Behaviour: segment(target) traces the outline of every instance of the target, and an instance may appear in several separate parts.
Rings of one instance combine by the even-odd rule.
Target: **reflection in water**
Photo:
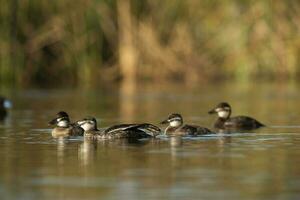
[[[60,91],[18,92],[18,99],[13,100],[16,106],[10,114],[8,123],[0,123],[0,195],[2,199],[99,199],[208,199],[299,199],[300,177],[299,165],[300,161],[299,104],[299,87],[287,88],[279,88],[284,95],[278,93],[278,88],[261,85],[257,87],[246,87],[222,85],[213,87],[197,88],[191,91],[178,87],[163,91],[159,88],[146,90],[132,89],[128,98],[124,95],[117,99],[110,93],[90,91],[82,95],[82,91]],[[74,119],[80,119],[83,115],[104,116],[101,120],[105,126],[135,120],[157,122],[168,113],[173,112],[184,113],[187,123],[194,123],[209,127],[214,122],[214,118],[206,114],[208,109],[219,100],[225,100],[236,106],[234,113],[243,113],[254,116],[267,123],[270,127],[249,133],[224,133],[205,137],[185,138],[175,137],[133,141],[127,140],[114,140],[92,141],[81,139],[60,139],[54,140],[45,125],[53,115],[53,109],[70,111]]]
[[[181,147],[183,143],[183,141],[182,137],[178,136],[170,136],[169,140],[170,138],[170,146],[174,148],[175,147],[176,148],[177,147]]]
[[[149,143],[152,139],[143,139],[139,140],[135,138],[124,138],[122,139],[105,140],[97,142],[100,143],[107,145],[105,146],[117,146],[115,145],[122,147],[122,146],[129,147],[127,146],[134,147],[138,147],[143,146]]]
[[[96,156],[97,146],[97,141],[89,139],[84,139],[83,143],[81,144],[78,150],[79,156],[79,164],[84,167],[90,164],[92,164],[95,154]]]
[[[181,149],[183,142],[182,137],[178,136],[170,136],[169,141],[170,145],[170,149],[172,158],[172,162],[174,165],[177,159],[177,152]]]
[[[11,123],[11,119],[8,115],[7,117],[4,118],[6,119],[0,119],[0,126],[4,126],[8,127],[12,122]]]
[[[57,153],[58,163],[62,165],[64,161],[64,154],[65,148],[68,142],[68,140],[67,139],[63,137],[60,137],[56,139],[57,141]]]
[[[224,147],[226,145],[230,144],[232,139],[233,138],[229,135],[222,135],[224,136],[219,136],[217,140],[219,147]]]

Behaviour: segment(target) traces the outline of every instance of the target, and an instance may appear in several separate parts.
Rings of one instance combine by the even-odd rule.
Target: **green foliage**
[[[133,47],[139,52],[135,56],[138,61],[137,74],[139,79],[158,80],[168,80],[173,79],[188,82],[198,82],[202,80],[211,80],[232,78],[242,81],[263,78],[271,79],[282,78],[296,79],[299,72],[299,62],[300,42],[299,37],[300,23],[300,2],[291,0],[283,1],[264,0],[260,1],[249,0],[239,1],[204,0],[200,1],[188,0],[149,0],[145,1],[131,0],[131,18],[133,26],[131,31],[134,35]],[[120,74],[119,65],[119,51],[120,45],[119,41],[121,33],[118,18],[120,14],[117,8],[118,0],[80,0],[76,1],[68,0],[63,1],[55,0],[50,1],[42,0],[16,0],[6,1],[2,0],[0,10],[0,82],[23,84],[56,84],[61,82],[71,84],[92,83],[99,80],[108,81],[115,81],[127,74]]]

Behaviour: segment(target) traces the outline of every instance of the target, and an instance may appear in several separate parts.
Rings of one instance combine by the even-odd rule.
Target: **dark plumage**
[[[136,124],[125,124],[115,125],[110,127],[106,129],[99,130],[97,127],[97,122],[95,118],[91,117],[88,117],[80,121],[76,122],[80,127],[84,129],[85,133],[85,137],[87,137],[95,139],[111,139],[128,138],[132,138],[139,139],[153,137],[157,136],[161,132],[160,128],[157,127],[151,124],[146,123]]]
[[[247,130],[256,129],[265,126],[265,125],[253,118],[246,116],[240,116],[230,117],[232,112],[231,107],[228,103],[224,102],[223,102],[221,103],[220,103],[214,108],[210,111],[209,110],[209,114],[213,114],[216,113],[218,114],[218,118],[214,125],[215,128],[222,129],[230,129],[243,130]]]
[[[165,130],[165,134],[170,135],[189,136],[195,136],[209,134],[214,134],[214,132],[213,132],[207,128],[194,125],[184,125],[183,123],[183,119],[181,115],[176,113],[174,114],[169,115],[167,119],[161,122],[161,124],[168,124],[168,126]]]

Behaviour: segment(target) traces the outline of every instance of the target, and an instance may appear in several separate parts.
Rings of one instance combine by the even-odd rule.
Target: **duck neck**
[[[177,130],[181,125],[179,126],[175,126],[177,127],[172,126],[168,126],[165,130],[164,134],[168,135],[171,134]]]
[[[219,117],[216,122],[215,121],[214,127],[217,128],[223,129],[224,128],[224,124],[228,118],[221,118]]]

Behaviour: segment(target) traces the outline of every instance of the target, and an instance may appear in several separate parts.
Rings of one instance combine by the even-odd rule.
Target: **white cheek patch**
[[[171,121],[170,124],[171,127],[177,127],[181,125],[181,122],[177,120],[173,120],[175,121]]]
[[[94,128],[94,124],[92,124],[87,122],[85,123],[84,123],[80,125],[81,127],[82,128],[86,131],[93,130]]]
[[[229,112],[227,111],[226,111],[222,110],[224,111],[219,111],[218,114],[219,117],[222,118],[227,118],[229,116]]]
[[[62,120],[58,122],[57,125],[57,126],[62,127],[67,127],[68,126],[68,122],[64,120]]]

